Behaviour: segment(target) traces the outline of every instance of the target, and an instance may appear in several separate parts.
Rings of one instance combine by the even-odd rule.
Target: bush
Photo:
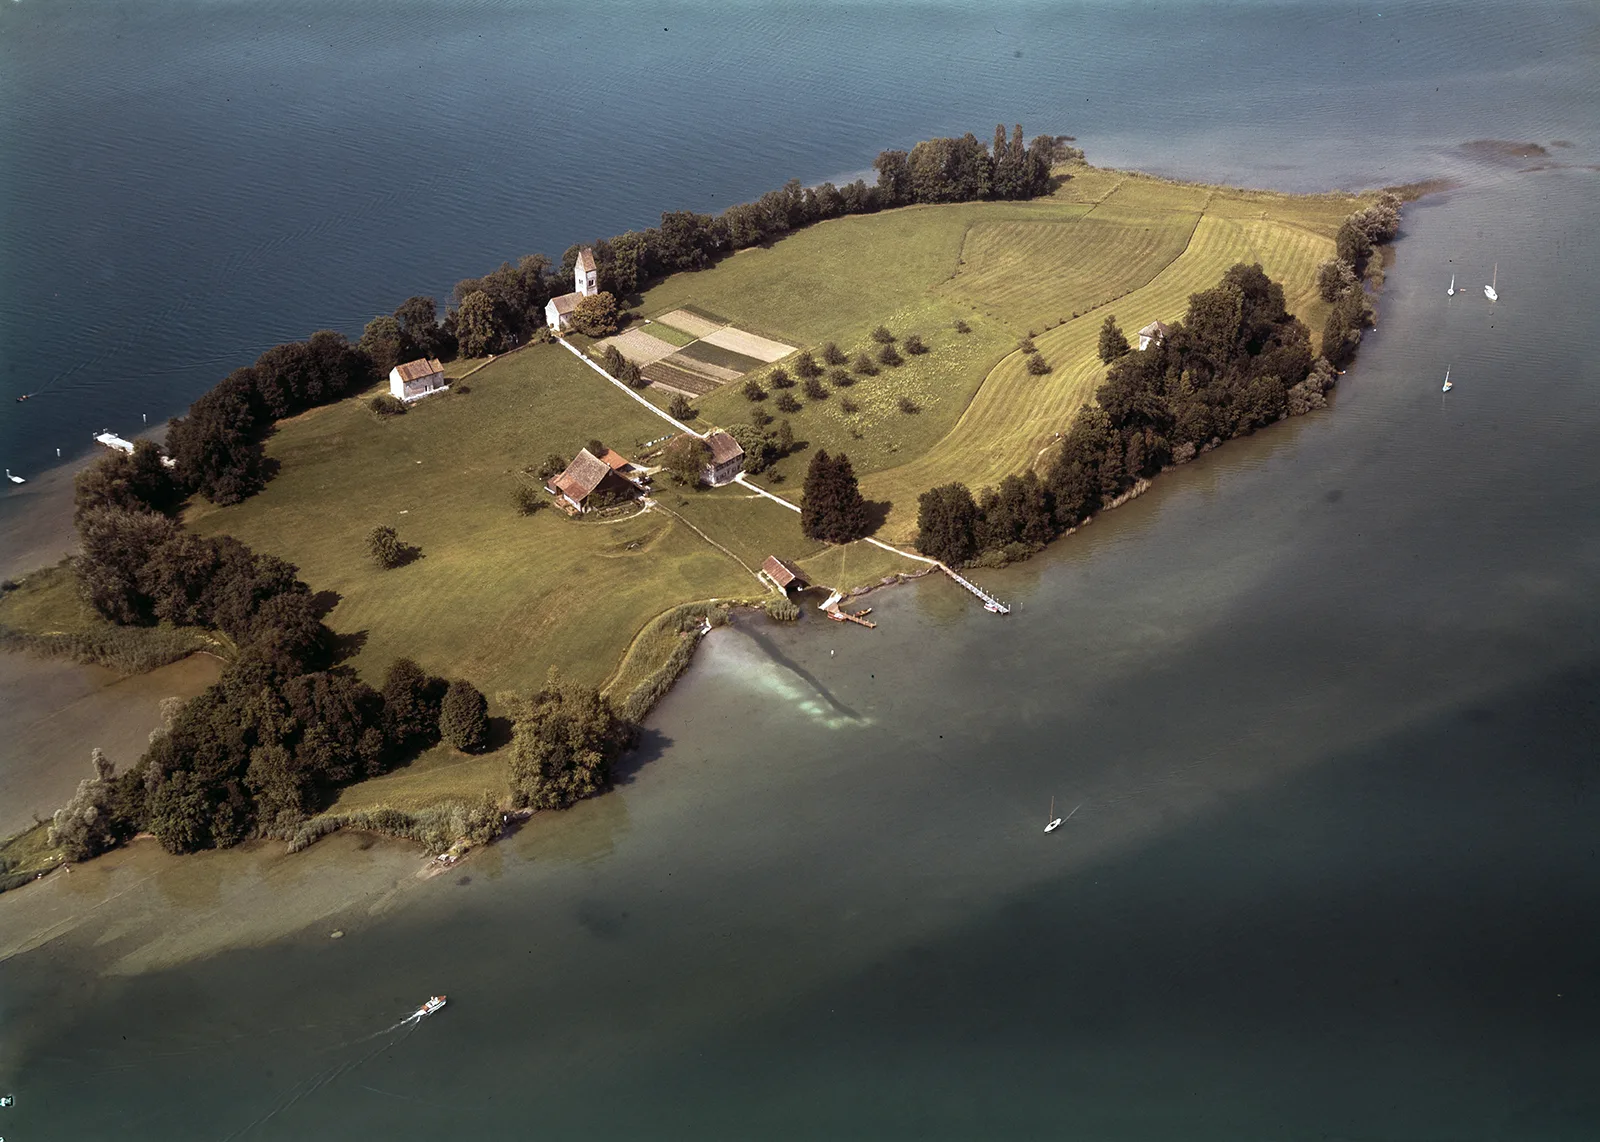
[[[405,402],[388,393],[375,395],[368,403],[369,410],[381,418],[385,418],[403,414],[408,410]]]
[[[669,414],[677,420],[684,421],[692,419],[697,415],[696,411],[685,396],[680,393],[674,395],[669,405]]]
[[[618,379],[632,388],[644,388],[650,383],[648,379],[644,377],[640,368],[634,361],[625,359]]]
[[[481,750],[487,742],[489,728],[486,699],[472,684],[463,680],[451,682],[442,700],[439,715],[438,730],[442,740],[459,751],[471,753]]]
[[[820,351],[824,361],[829,365],[838,366],[846,364],[848,360],[848,356],[832,340],[823,345]]]
[[[816,376],[810,376],[804,381],[803,390],[809,400],[818,401],[828,398],[829,393]]]
[[[765,400],[769,394],[761,386],[759,382],[754,376],[749,376],[740,390],[747,400],[754,402]]]
[[[684,434],[672,439],[662,453],[662,467],[672,479],[681,486],[698,487],[704,467],[710,460],[710,449],[702,439],[688,434]]]
[[[903,359],[892,343],[882,345],[877,355],[877,360],[886,366],[897,367],[903,363]]]
[[[379,526],[372,529],[367,538],[367,548],[369,555],[380,568],[391,569],[399,566],[405,561],[407,552],[406,546],[399,538],[395,529],[388,526]]]
[[[958,319],[954,323],[954,329],[959,334],[965,335],[971,333],[971,327],[963,320]]]
[[[757,407],[751,411],[751,422],[758,427],[763,427],[771,423],[773,419],[772,415],[761,408]]]
[[[769,599],[766,603],[764,608],[767,615],[776,621],[789,622],[797,621],[800,615],[800,607],[793,601],[787,597]]]
[[[538,490],[526,484],[519,484],[513,489],[512,496],[513,506],[520,515],[529,516],[548,506],[548,502]]]
[[[854,376],[845,368],[834,368],[829,371],[828,379],[835,387],[850,387],[856,383]]]
[[[1041,376],[1051,372],[1051,367],[1046,361],[1041,354],[1035,351],[1027,358],[1026,366],[1029,373],[1036,376]]]
[[[1323,301],[1332,302],[1356,286],[1357,280],[1353,267],[1347,262],[1335,258],[1326,260],[1319,265],[1317,271],[1317,282],[1319,293]]]
[[[1036,347],[1030,336],[1019,340],[1017,344],[1018,350],[1025,354],[1032,354],[1036,352]]]
[[[803,380],[818,377],[823,373],[821,367],[816,363],[809,350],[802,350],[794,360],[795,371]]]
[[[866,352],[861,352],[855,359],[853,368],[856,373],[865,376],[876,376],[879,371],[878,366]]]
[[[615,297],[610,292],[601,292],[581,299],[574,308],[572,314],[573,327],[579,332],[591,337],[602,337],[616,333],[618,329],[618,307]]]
[[[888,345],[893,343],[896,339],[894,334],[885,326],[880,324],[872,331],[870,335],[873,341],[883,345]]]
[[[926,354],[929,350],[922,340],[918,335],[912,334],[904,339],[903,346],[907,353],[914,355],[919,355]]]
[[[769,384],[776,389],[787,389],[793,387],[796,381],[781,366],[774,369],[768,376]]]
[[[790,392],[784,391],[777,397],[776,406],[779,411],[786,413],[797,413],[802,407]]]
[[[903,414],[914,415],[921,411],[920,407],[909,395],[901,395],[897,401],[898,408]]]
[[[859,406],[854,400],[847,396],[840,399],[840,409],[847,414],[853,414],[859,411]]]
[[[539,479],[547,481],[560,474],[568,466],[568,460],[559,454],[551,453],[541,463],[536,472]]]

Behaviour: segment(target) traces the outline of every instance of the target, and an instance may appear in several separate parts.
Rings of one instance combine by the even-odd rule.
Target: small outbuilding
[[[389,371],[390,394],[399,400],[409,403],[449,389],[444,376],[443,365],[439,360],[425,358],[397,365]]]
[[[729,434],[721,430],[714,430],[704,438],[710,452],[710,460],[702,470],[701,481],[714,487],[731,482],[741,473],[745,455],[742,446]]]
[[[591,498],[597,494],[630,497],[638,493],[638,486],[618,473],[613,467],[587,450],[581,449],[564,471],[549,482],[545,488],[564,506],[576,513],[583,513],[591,509]]]
[[[1138,331],[1138,350],[1145,350],[1151,343],[1164,342],[1170,331],[1170,327],[1161,321],[1157,320],[1150,323]]]
[[[787,595],[790,589],[797,585],[802,589],[808,585],[802,573],[798,568],[776,556],[769,556],[763,564],[760,575],[781,593]]]
[[[604,448],[597,457],[621,477],[635,483],[639,483],[644,470],[611,448]]]
[[[572,326],[571,314],[581,299],[599,293],[596,261],[592,247],[583,247],[574,266],[574,292],[552,297],[545,307],[546,324],[557,333],[567,330]]]

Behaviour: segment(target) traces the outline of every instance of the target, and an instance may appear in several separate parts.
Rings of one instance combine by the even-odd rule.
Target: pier
[[[995,613],[1010,614],[1010,607],[997,599],[946,565],[942,562],[937,565],[953,580],[984,602],[986,608]]]

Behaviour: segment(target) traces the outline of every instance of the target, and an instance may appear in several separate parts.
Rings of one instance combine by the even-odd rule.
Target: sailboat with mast
[[[1450,284],[1447,290],[1447,296],[1453,297],[1456,291],[1455,284],[1455,276],[1453,273]]]
[[[1491,284],[1485,286],[1484,291],[1487,298],[1492,301],[1498,301],[1498,294],[1496,289],[1497,281],[1497,263],[1495,263],[1493,276]]]
[[[1052,832],[1061,826],[1063,822],[1062,818],[1054,816],[1054,800],[1052,795],[1050,807],[1049,819],[1044,831],[1048,833]]]
[[[1450,379],[1450,369],[1448,366],[1444,379],[1442,389],[1441,391],[1447,393],[1452,389],[1453,385]]]

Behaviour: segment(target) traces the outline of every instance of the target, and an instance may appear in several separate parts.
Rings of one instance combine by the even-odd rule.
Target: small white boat
[[[1044,831],[1048,833],[1052,832],[1061,826],[1063,819],[1054,816],[1053,803],[1053,798],[1052,796],[1050,807],[1049,819]]]
[[[1452,389],[1453,385],[1449,378],[1450,371],[1448,367],[1446,372],[1442,387],[1442,392],[1448,392]]]
[[[1447,291],[1447,296],[1453,296],[1456,291],[1455,286],[1455,276],[1452,274],[1450,285]]]
[[[447,1001],[445,996],[432,996],[415,1012],[411,1018],[420,1019],[441,1009],[445,1006]]]
[[[20,484],[27,482],[25,478],[11,474],[9,468],[5,469],[5,474],[8,480],[13,483]]]
[[[996,603],[992,602],[985,602],[984,605],[985,610],[992,613],[1002,613],[1002,607]]]
[[[1492,301],[1498,301],[1498,296],[1496,288],[1497,280],[1497,262],[1494,267],[1494,271],[1491,284],[1485,286],[1484,291],[1487,298]]]

